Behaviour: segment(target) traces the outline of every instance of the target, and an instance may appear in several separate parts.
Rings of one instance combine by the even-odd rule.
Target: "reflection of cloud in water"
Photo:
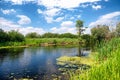
[[[32,58],[31,53],[30,51],[25,49],[23,56],[21,56],[20,60],[19,58],[19,62],[21,66],[22,67],[26,67],[28,64],[29,66],[29,64],[31,60],[31,56]]]

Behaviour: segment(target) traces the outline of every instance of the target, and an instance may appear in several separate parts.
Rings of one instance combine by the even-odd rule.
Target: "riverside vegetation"
[[[97,54],[95,55],[97,64],[92,65],[92,66],[89,70],[82,72],[84,73],[78,74],[74,73],[70,73],[71,77],[70,80],[120,80],[120,63],[119,65],[120,59],[120,38],[117,38],[113,39],[110,41],[106,43],[102,42],[97,49]]]

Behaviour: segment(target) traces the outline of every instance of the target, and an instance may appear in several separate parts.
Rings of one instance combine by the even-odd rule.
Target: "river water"
[[[62,56],[87,56],[89,54],[89,50],[82,50],[78,47],[30,47],[28,48],[18,48],[4,49],[0,49],[0,80],[11,80],[27,78],[34,80],[51,80],[56,77],[57,78],[60,74],[61,73],[58,69],[59,67],[56,63],[56,59]],[[65,78],[60,78],[63,79]]]

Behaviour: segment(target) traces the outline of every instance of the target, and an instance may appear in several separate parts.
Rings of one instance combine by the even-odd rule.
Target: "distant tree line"
[[[69,33],[60,34],[56,33],[51,33],[49,32],[42,35],[40,35],[34,32],[26,34],[26,36],[24,37],[29,38],[77,38],[77,35]]]
[[[12,30],[8,32],[6,32],[1,29],[0,30],[0,43],[3,42],[21,42],[25,40],[25,39],[24,35],[23,35],[17,31],[13,30]]]

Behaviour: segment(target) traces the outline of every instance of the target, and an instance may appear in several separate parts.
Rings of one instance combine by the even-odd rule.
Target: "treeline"
[[[77,38],[77,35],[69,33],[60,34],[54,33],[46,33],[42,35],[37,34],[36,32],[32,32],[25,35],[25,36],[17,31],[13,30],[12,30],[8,32],[3,31],[5,30],[0,29],[0,40],[1,44],[3,42],[20,42],[25,41],[25,38]]]
[[[8,32],[6,32],[1,29],[0,30],[0,43],[7,42],[21,42],[25,40],[25,39],[24,35],[23,35],[17,31],[13,30],[12,30]]]
[[[40,35],[34,32],[26,34],[26,36],[24,37],[29,38],[77,38],[77,35],[69,33],[60,34],[56,33],[51,33],[49,32],[42,35]]]

